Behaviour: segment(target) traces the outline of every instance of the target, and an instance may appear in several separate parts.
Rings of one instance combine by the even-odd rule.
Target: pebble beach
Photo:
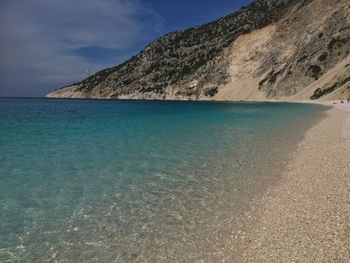
[[[237,258],[237,262],[350,262],[350,128],[350,105],[337,103],[327,113],[326,117],[306,133],[304,141],[299,145],[297,151],[287,165],[286,171],[278,185],[262,200],[262,204],[255,211],[256,222],[247,232],[243,244],[241,256]]]

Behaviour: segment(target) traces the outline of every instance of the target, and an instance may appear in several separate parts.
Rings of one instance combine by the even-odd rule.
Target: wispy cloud
[[[150,7],[137,0],[21,0],[2,0],[0,4],[0,54],[1,58],[0,69],[0,96],[8,95],[13,96],[40,96],[54,88],[83,78],[87,75],[105,67],[117,64],[132,54],[139,45],[152,39],[155,35],[159,35],[162,30],[163,18]],[[101,54],[112,55],[107,59],[101,59]]]

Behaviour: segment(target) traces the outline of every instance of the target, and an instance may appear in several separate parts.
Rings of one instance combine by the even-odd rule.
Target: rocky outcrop
[[[124,99],[245,100],[282,100],[329,99],[347,97],[350,93],[350,83],[348,79],[350,75],[349,57],[350,51],[350,5],[347,0],[257,0],[248,6],[233,14],[206,25],[181,31],[170,33],[148,45],[144,50],[121,65],[101,71],[82,81],[71,86],[59,89],[46,96],[55,98],[101,98]]]

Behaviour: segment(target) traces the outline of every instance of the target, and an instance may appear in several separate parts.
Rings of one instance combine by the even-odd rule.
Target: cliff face
[[[119,66],[103,70],[78,83],[52,92],[46,97],[59,98],[91,98],[148,99],[237,100],[262,100],[275,99],[279,100],[330,99],[345,98],[350,95],[350,3],[346,0],[257,0],[240,11],[211,23],[202,26],[168,34],[152,43],[137,55]]]

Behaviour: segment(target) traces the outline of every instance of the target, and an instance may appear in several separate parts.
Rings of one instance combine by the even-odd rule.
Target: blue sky
[[[194,26],[209,22],[231,13],[248,4],[251,0],[223,0],[219,1],[199,0],[180,0],[174,1],[154,0],[13,0],[0,0],[0,77],[1,81],[0,90],[0,96],[42,96],[52,90],[82,79],[95,72],[106,67],[117,65],[136,53],[153,40],[169,32]]]

